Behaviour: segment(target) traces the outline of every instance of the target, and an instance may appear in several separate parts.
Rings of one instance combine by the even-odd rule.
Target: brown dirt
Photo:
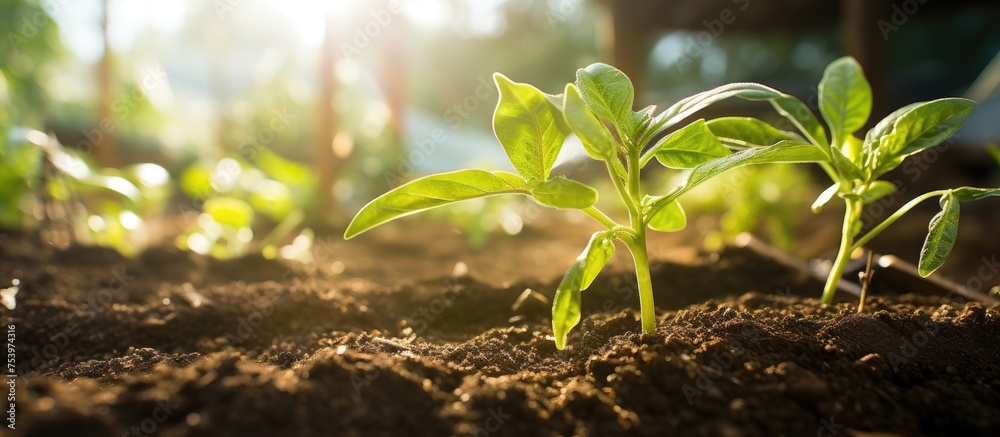
[[[582,226],[550,226],[544,235],[501,236],[479,251],[464,250],[463,239],[442,226],[421,227],[405,221],[347,243],[331,237],[317,246],[315,264],[289,265],[254,257],[233,261],[214,261],[168,249],[152,249],[133,261],[101,249],[43,250],[24,236],[10,236],[0,243],[0,279],[22,279],[17,310],[0,309],[3,325],[16,325],[19,370],[17,384],[17,433],[21,435],[517,435],[872,435],[1000,435],[1000,311],[950,297],[907,295],[873,297],[862,315],[848,296],[832,307],[817,303],[820,284],[748,250],[731,248],[714,255],[676,248],[687,236],[660,237],[651,244],[659,323],[655,335],[639,334],[637,299],[626,256],[620,256],[584,295],[584,319],[570,337],[570,349],[558,352],[551,342],[547,307],[538,303],[513,313],[511,305],[526,287],[551,297],[556,282],[592,230]],[[471,275],[451,277],[454,264],[466,262]]]

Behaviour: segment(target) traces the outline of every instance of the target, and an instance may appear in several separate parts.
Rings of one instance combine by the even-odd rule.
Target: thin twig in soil
[[[869,287],[874,273],[872,269],[873,251],[869,250],[865,270],[859,274],[859,278],[862,284],[862,289],[857,312],[861,314],[864,310],[864,305]]]

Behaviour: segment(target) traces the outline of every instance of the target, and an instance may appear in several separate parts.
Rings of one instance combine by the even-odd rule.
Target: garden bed
[[[1000,430],[1000,311],[959,298],[912,294],[872,296],[864,314],[856,314],[857,300],[845,293],[835,306],[818,303],[822,283],[746,248],[730,248],[713,255],[651,243],[659,326],[654,336],[640,333],[634,278],[622,256],[584,293],[584,321],[570,336],[567,351],[556,351],[550,336],[549,305],[533,296],[511,309],[527,287],[551,299],[560,272],[576,253],[579,237],[551,225],[545,238],[497,238],[481,251],[456,250],[462,239],[434,226],[417,238],[403,223],[376,234],[368,241],[316,245],[316,263],[289,265],[257,258],[218,262],[169,249],[154,249],[131,261],[104,249],[42,250],[26,236],[9,236],[2,245],[0,273],[23,281],[16,311],[3,311],[3,325],[16,325],[19,371],[17,429],[27,435],[640,435],[862,435],[866,433],[996,435]],[[423,237],[440,243],[428,249],[417,244]]]

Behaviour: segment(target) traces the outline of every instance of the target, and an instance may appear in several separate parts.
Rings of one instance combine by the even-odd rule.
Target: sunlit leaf
[[[701,183],[725,171],[742,166],[760,164],[793,163],[821,162],[826,159],[826,155],[818,148],[810,144],[792,141],[784,141],[771,146],[747,149],[733,154],[727,157],[707,162],[694,168],[688,177],[682,191],[686,191]]]
[[[546,180],[563,144],[566,135],[559,125],[562,121],[561,107],[555,107],[556,102],[531,85],[513,82],[498,72],[494,77],[500,96],[493,118],[493,126],[495,134],[511,161],[514,167],[521,175],[530,180]]]
[[[792,132],[780,130],[758,119],[749,117],[724,117],[707,121],[706,125],[713,134],[720,138],[740,141],[751,147],[769,146],[785,140],[804,141],[799,135]]]
[[[719,158],[729,156],[731,153],[706,126],[704,120],[698,120],[676,131],[665,137],[653,146],[650,153],[654,153],[657,160],[663,165],[669,168],[691,168],[697,165]]]
[[[651,229],[662,232],[674,232],[682,230],[686,227],[687,221],[686,214],[680,204],[675,200],[658,210],[648,221],[648,225]]]
[[[507,193],[530,194],[525,180],[517,175],[504,172],[492,172],[481,170],[463,170],[454,172],[428,176],[417,179],[392,190],[373,200],[360,210],[345,231],[345,239],[349,239],[376,226],[400,217],[459,201]]]
[[[587,153],[595,159],[602,160],[613,159],[617,153],[616,146],[617,142],[607,128],[585,104],[574,84],[568,84],[565,91],[564,116],[571,129],[580,139]]]
[[[849,180],[859,180],[864,181],[866,178],[862,170],[858,166],[842,153],[839,148],[833,148],[831,151],[832,162],[836,170],[845,178]]]
[[[581,318],[581,291],[587,289],[613,255],[615,248],[610,231],[604,231],[593,234],[585,249],[567,271],[558,287],[553,301],[552,318],[553,333],[557,349],[561,350],[565,349],[567,335],[579,322]]]
[[[596,115],[600,119],[611,122],[617,127],[626,131],[618,133],[627,135],[634,130],[636,121],[633,117],[632,109],[634,97],[634,90],[631,82],[625,74],[612,66],[601,63],[596,63],[578,70],[576,84],[579,88],[584,102]]]
[[[782,93],[766,86],[754,83],[734,83],[725,85],[685,98],[673,105],[655,118],[649,131],[658,133],[670,126],[677,123],[710,105],[728,98],[739,98],[752,101],[769,101],[781,115],[787,119],[797,128],[805,134],[809,136],[808,140],[814,141],[819,145],[828,145],[824,130],[808,107],[795,97]]]
[[[839,183],[835,183],[823,191],[811,205],[811,209],[813,213],[819,213],[822,209],[837,193],[839,191],[840,185]]]
[[[598,192],[593,188],[579,182],[560,176],[543,182],[531,190],[532,196],[541,204],[548,206],[565,209],[583,209],[594,205],[598,198]]]
[[[819,85],[819,108],[831,131],[832,143],[836,145],[842,144],[845,138],[864,126],[870,115],[872,107],[872,93],[871,88],[863,73],[862,68],[853,57],[843,57],[829,64]]]
[[[889,115],[867,133],[864,148],[869,158],[866,166],[872,170],[874,178],[896,168],[908,156],[939,144],[955,133],[968,117],[975,106],[974,101],[958,98],[947,98],[909,105]]]

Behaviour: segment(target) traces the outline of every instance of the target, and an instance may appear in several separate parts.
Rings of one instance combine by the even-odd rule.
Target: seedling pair
[[[735,153],[718,140],[704,120],[698,120],[654,142],[657,136],[701,109],[723,99],[735,96],[759,100],[771,99],[792,106],[800,103],[768,88],[753,84],[730,84],[685,99],[657,114],[655,106],[633,112],[634,91],[631,82],[621,71],[605,64],[594,64],[578,71],[575,83],[568,84],[561,95],[547,94],[530,85],[517,83],[500,74],[493,75],[500,95],[493,119],[494,132],[518,174],[498,171],[465,170],[428,176],[407,183],[373,200],[358,213],[344,234],[348,239],[390,220],[459,201],[502,194],[527,195],[540,204],[555,208],[580,210],[606,228],[594,234],[558,286],[553,305],[553,331],[557,348],[564,349],[569,331],[580,322],[581,292],[587,289],[615,252],[614,240],[621,241],[633,257],[639,291],[643,332],[654,332],[656,321],[646,244],[646,228],[666,232],[680,230],[686,226],[686,217],[677,200],[683,193],[727,170],[750,164],[802,162],[822,162],[827,156],[818,148],[793,135],[777,135],[762,147],[735,146]],[[552,176],[550,172],[568,134],[578,135],[589,157],[604,163],[620,200],[628,212],[629,222],[620,224],[595,207],[599,192],[583,183],[561,176]],[[663,195],[648,195],[640,184],[640,171],[653,160],[669,168],[691,169],[684,182]]]
[[[606,228],[595,233],[558,285],[553,305],[552,322],[557,349],[565,348],[568,333],[581,319],[581,296],[615,252],[614,241],[622,241],[634,260],[640,299],[642,330],[648,334],[655,330],[655,312],[646,245],[646,229],[668,232],[685,228],[686,218],[677,197],[727,170],[751,164],[817,162],[835,183],[812,205],[816,212],[836,195],[846,203],[842,242],[823,293],[823,302],[831,302],[849,256],[921,201],[940,196],[942,211],[931,222],[920,260],[920,273],[926,276],[941,266],[955,242],[960,201],[1000,195],[1000,189],[966,188],[933,191],[915,198],[859,239],[863,206],[896,191],[894,184],[877,179],[901,164],[905,158],[944,141],[956,131],[975,106],[970,100],[953,98],[910,104],[889,115],[868,132],[863,140],[852,135],[867,123],[871,110],[871,90],[855,60],[844,57],[828,67],[819,88],[819,109],[829,129],[829,135],[804,102],[758,83],[732,83],[689,97],[658,113],[653,106],[633,112],[634,91],[630,81],[622,72],[602,63],[578,70],[575,83],[568,84],[561,95],[547,94],[527,84],[516,83],[498,73],[493,77],[501,95],[493,117],[494,131],[517,173],[480,170],[465,170],[428,176],[409,182],[373,200],[358,213],[344,234],[348,239],[390,220],[463,200],[503,194],[522,194],[547,207],[580,210]],[[628,213],[628,223],[618,223],[594,206],[599,196],[594,188],[563,176],[551,176],[551,170],[567,135],[576,134],[590,158],[604,163],[615,190]],[[782,130],[754,118],[726,117],[709,121],[697,120],[653,142],[656,137],[710,104],[732,97],[768,102],[793,125],[794,131]],[[690,169],[684,182],[661,196],[646,193],[640,183],[640,171],[653,160],[668,168]]]

